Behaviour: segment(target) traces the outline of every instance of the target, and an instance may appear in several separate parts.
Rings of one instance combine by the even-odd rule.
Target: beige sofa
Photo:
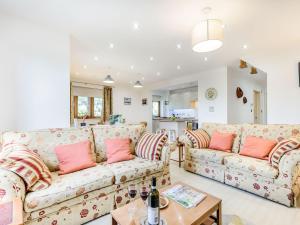
[[[230,125],[210,123],[205,123],[201,126],[210,135],[216,130],[226,132],[232,132],[237,134],[233,146],[232,153],[207,149],[195,149],[191,148],[191,142],[184,136],[180,137],[180,141],[185,142],[185,162],[184,166],[185,170],[211,178],[218,181],[247,191],[287,206],[295,206],[297,199],[299,202],[300,190],[300,150],[294,150],[284,155],[280,160],[279,169],[273,168],[267,161],[239,155],[239,151],[243,146],[246,137],[249,135],[261,137],[269,139],[279,140],[283,138],[288,138],[296,134],[300,133],[300,125],[256,125],[246,124]]]
[[[53,177],[51,186],[43,190],[32,192],[26,192],[23,180],[15,174],[6,170],[0,169],[0,187],[2,195],[0,197],[0,203],[8,201],[16,197],[20,197],[23,202],[25,224],[48,224],[52,225],[61,224],[81,224],[94,219],[110,212],[113,208],[121,206],[129,202],[127,190],[129,184],[149,183],[152,176],[157,177],[159,186],[165,186],[170,184],[169,167],[169,150],[168,146],[164,146],[161,159],[160,161],[150,161],[137,157],[133,160],[110,164],[106,164],[106,156],[104,142],[105,138],[124,137],[130,137],[133,141],[133,149],[134,146],[145,129],[142,125],[114,126],[107,126],[103,125],[92,128],[68,129],[53,129],[29,132],[7,132],[2,135],[2,145],[12,142],[26,144],[31,149],[39,154],[52,173]],[[88,139],[91,140],[97,161],[97,166],[69,174],[58,176],[58,162],[54,151],[54,147],[60,144],[68,144]]]

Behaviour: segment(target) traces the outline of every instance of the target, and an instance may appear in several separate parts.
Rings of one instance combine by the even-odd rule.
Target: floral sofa
[[[145,129],[143,125],[113,126],[102,125],[91,128],[83,128],[53,129],[29,132],[7,132],[2,134],[2,144],[13,143],[18,143],[25,144],[31,149],[38,153],[50,170],[52,174],[52,183],[50,187],[46,189],[38,191],[26,193],[24,181],[14,173],[0,168],[0,203],[8,201],[16,197],[21,198],[23,202],[24,218],[24,224],[48,224],[52,225],[61,224],[81,224],[94,219],[110,212],[113,208],[121,206],[129,202],[129,198],[127,190],[129,184],[149,183],[152,176],[157,177],[158,185],[165,186],[170,184],[169,167],[169,146],[164,146],[162,152],[161,160],[157,161],[151,161],[136,157],[132,160],[109,164],[106,163],[106,156],[104,142],[105,138],[124,137],[130,137],[132,140],[132,147],[134,152],[134,147]],[[58,162],[54,150],[55,146],[62,144],[69,144],[88,139],[92,142],[92,148],[94,149],[97,162],[97,166],[86,169],[76,172],[64,175],[58,175]]]
[[[268,161],[239,155],[240,148],[242,149],[245,139],[248,135],[266,138],[280,141],[281,140],[300,133],[300,125],[260,125],[242,124],[232,125],[209,123],[203,123],[202,128],[210,135],[215,131],[235,133],[236,137],[233,144],[233,148],[231,153],[209,149],[197,149],[191,148],[192,144],[186,136],[181,136],[179,140],[185,143],[185,162],[184,166],[185,170],[211,178],[218,181],[247,191],[258,195],[273,201],[289,206],[295,206],[300,197],[300,150],[296,150],[286,153],[281,159],[279,165],[279,169],[276,169],[270,165]]]

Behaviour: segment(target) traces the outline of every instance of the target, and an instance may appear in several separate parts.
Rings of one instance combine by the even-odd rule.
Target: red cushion
[[[91,143],[88,139],[87,141],[85,141],[73,144],[63,145],[58,146],[55,148],[55,152],[59,162],[59,170],[60,168],[59,174],[65,174],[81,170],[87,168],[91,167],[96,166],[96,164],[93,160],[93,155],[91,147]]]
[[[274,140],[269,140],[257,137],[251,136],[247,136],[243,147],[239,154],[243,155],[261,159],[266,159],[266,158],[275,146],[278,143]]]
[[[118,138],[116,139],[107,139],[105,140],[107,159],[107,163],[111,163],[123,161],[131,160],[135,157],[131,154],[130,141],[130,139],[128,138]]]
[[[216,131],[212,134],[212,135],[209,146],[210,149],[220,150],[222,151],[231,152],[235,136],[237,136],[233,133],[223,133]]]

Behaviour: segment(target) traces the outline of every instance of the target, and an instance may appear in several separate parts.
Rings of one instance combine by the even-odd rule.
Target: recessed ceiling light
[[[181,66],[179,65],[177,65],[177,70],[180,70],[181,68]]]
[[[243,46],[243,49],[247,49],[248,47],[245,43]]]
[[[157,72],[156,75],[159,76],[162,74],[159,72]]]
[[[109,46],[110,48],[114,48],[114,44],[112,43],[110,43]]]
[[[152,57],[149,57],[150,62],[151,61],[154,61],[154,57],[150,56]]]
[[[142,80],[145,80],[145,77],[142,77]]]
[[[87,65],[83,65],[83,68],[86,69],[87,69]]]
[[[176,45],[177,49],[181,49],[182,48],[181,44],[178,44]]]
[[[134,69],[134,65],[131,65],[130,68],[132,71]]]
[[[204,57],[204,61],[207,61],[209,59],[206,57]]]
[[[94,60],[97,61],[100,59],[96,56],[94,56]]]
[[[139,28],[139,23],[138,22],[134,22],[133,24],[133,28],[134,30],[138,30]]]
[[[224,29],[225,28],[225,24],[223,24],[220,26]]]

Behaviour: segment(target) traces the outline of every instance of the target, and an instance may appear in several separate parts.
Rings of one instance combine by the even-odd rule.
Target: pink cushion
[[[96,164],[93,160],[93,155],[91,147],[91,143],[88,139],[87,141],[85,141],[73,144],[63,145],[58,146],[55,148],[55,152],[59,162],[59,170],[60,168],[59,174],[65,174],[81,170],[87,168],[91,167],[96,166]]]
[[[118,138],[116,139],[107,139],[105,140],[107,159],[107,163],[111,163],[123,161],[131,160],[135,157],[131,154],[130,141],[130,139],[128,138]]]
[[[247,136],[243,147],[239,154],[243,155],[261,159],[266,159],[266,158],[275,146],[278,143],[274,140],[269,140],[257,137],[251,136]]]
[[[235,136],[237,136],[233,133],[223,133],[216,131],[212,134],[212,135],[209,146],[210,149],[220,150],[222,151],[231,152]]]

